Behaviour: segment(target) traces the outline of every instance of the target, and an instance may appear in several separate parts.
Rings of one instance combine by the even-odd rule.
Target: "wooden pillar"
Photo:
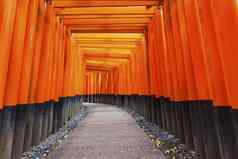
[[[21,70],[22,64],[23,58],[22,60],[24,50],[24,46],[26,31],[28,14],[29,4],[29,0],[24,1],[22,0],[18,0],[16,14],[17,15],[15,19],[14,28],[14,32],[12,40],[11,52],[10,54],[8,71],[5,95],[4,104],[10,106],[15,106],[17,103],[18,105],[19,86],[21,75]]]
[[[237,0],[232,0],[227,2],[223,1],[217,1],[211,0],[207,3],[203,2],[207,7],[210,5],[210,9],[214,26],[213,31],[216,33],[212,36],[216,36],[216,40],[219,51],[216,55],[220,58],[223,69],[222,74],[218,77],[222,77],[224,73],[225,90],[222,90],[221,94],[216,100],[216,104],[223,104],[222,100],[226,99],[226,95],[222,93],[227,93],[228,102],[224,104],[226,105],[221,105],[216,108],[217,116],[217,132],[218,130],[222,148],[223,154],[225,159],[232,158],[238,155],[238,146],[236,130],[236,125],[233,125],[232,112],[231,108],[238,110],[237,109],[238,102],[237,97],[237,89],[238,87],[236,82],[238,78],[237,61],[236,63],[237,56],[236,52],[238,51],[237,42],[236,44],[238,33],[238,23],[237,16],[238,18],[237,5]]]
[[[1,50],[0,59],[0,109],[2,109],[4,104],[4,98],[6,82],[7,78],[8,64],[11,49],[12,45],[12,37],[14,30],[15,18],[16,14],[17,0],[9,1],[5,0],[1,0],[0,5],[0,17],[1,15],[0,22],[0,31],[1,35],[0,40],[0,46]]]

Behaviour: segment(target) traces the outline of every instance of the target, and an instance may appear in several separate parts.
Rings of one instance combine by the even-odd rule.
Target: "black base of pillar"
[[[191,122],[191,118],[189,108],[190,110],[189,106],[189,102],[183,101],[185,102],[181,102],[182,109],[183,119],[184,136],[185,138],[185,144],[189,149],[194,150],[193,135]]]
[[[54,108],[54,103],[52,100],[50,103],[49,101],[49,105],[48,108],[49,106],[48,110],[49,108],[48,112],[49,116],[48,114],[48,129],[47,132],[48,130],[47,135],[48,136],[53,133],[53,122]]]
[[[234,130],[235,133],[234,133],[236,137],[236,145],[238,145],[238,110],[237,109],[233,109],[232,114],[232,118],[233,122]]]
[[[156,124],[160,126],[161,129],[162,127],[162,114],[161,109],[160,98],[155,98],[155,104],[156,118]]]
[[[238,149],[236,141],[237,141],[236,138],[237,134],[235,134],[235,128],[233,124],[233,118],[232,113],[233,113],[231,108],[229,107],[216,107],[215,111],[215,115],[216,131],[218,132],[219,138],[220,148],[222,152],[223,156],[224,159],[233,159],[237,158],[238,154]]]
[[[69,97],[60,99],[57,103],[52,101],[40,104],[28,105],[19,105],[12,107],[7,107],[5,106],[3,110],[0,110],[0,159],[17,159],[21,158],[22,152],[28,151],[33,146],[35,146],[46,139],[50,134],[59,130],[65,123],[65,121],[70,119],[80,110],[80,106],[82,102],[82,96],[77,96],[73,97]]]
[[[180,139],[183,144],[185,144],[185,134],[184,129],[183,118],[184,118],[182,102],[175,102],[176,110],[175,108],[176,115],[176,119],[177,135],[179,139]]]
[[[200,102],[198,101],[193,101],[189,103],[190,110],[191,126],[192,124],[193,139],[195,151],[197,152],[199,157],[203,159],[206,159],[205,150],[205,144],[203,140],[203,127],[201,119],[202,115],[201,107],[200,106]]]
[[[24,146],[23,150],[24,152],[30,150],[32,144],[33,132],[34,119],[35,111],[35,105],[28,105],[26,108],[26,124],[25,133],[24,142]]]
[[[41,140],[39,141],[44,141],[47,137],[49,122],[49,110],[48,112],[49,107],[49,103],[47,103],[49,102],[45,103],[41,106],[42,108],[42,125]]]
[[[2,113],[2,121],[0,141],[0,158],[3,159],[11,159],[12,155],[12,151],[14,138],[15,127],[16,109],[15,107],[7,107],[9,108],[5,108]]]
[[[32,146],[35,146],[39,144],[41,140],[42,129],[43,115],[43,110],[41,106],[43,105],[41,104],[37,104],[35,105],[34,120],[33,130],[32,141]]]
[[[16,112],[15,129],[13,145],[12,155],[12,159],[17,159],[21,158],[22,152],[23,152],[24,142],[25,133],[26,123],[26,106],[24,105],[20,105],[16,107]]]
[[[206,157],[207,159],[214,158],[219,159],[223,158],[220,156],[222,155],[219,149],[218,137],[215,126],[214,109],[212,102],[213,101],[200,101],[201,113],[200,119],[202,123],[202,127],[201,131],[203,136],[203,141],[205,144],[204,143]]]

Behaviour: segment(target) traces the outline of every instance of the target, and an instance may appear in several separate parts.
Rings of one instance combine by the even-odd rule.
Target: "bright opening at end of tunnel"
[[[146,79],[148,75],[146,68],[147,60],[146,51],[146,44],[145,37],[143,33],[73,33],[71,37],[72,53],[73,51],[74,60],[78,60],[82,64],[75,68],[80,70],[80,66],[83,73],[84,71],[84,90],[86,94],[128,94],[133,93],[130,91],[136,91],[136,82],[138,82]],[[142,93],[148,92],[148,86],[145,85],[145,87]],[[137,74],[138,78],[133,79],[133,75]],[[135,80],[134,82],[131,80]]]

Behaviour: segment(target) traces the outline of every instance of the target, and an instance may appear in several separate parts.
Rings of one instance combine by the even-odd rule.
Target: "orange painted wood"
[[[85,87],[86,91],[87,96],[89,93],[89,79],[88,75],[85,75],[86,85],[86,89]]]
[[[61,97],[62,91],[62,81],[64,62],[64,32],[65,34],[64,30],[64,26],[58,21],[59,28],[58,29],[59,38],[58,43],[58,50],[56,51],[56,55],[58,60],[57,60],[55,76],[55,82],[56,80],[55,85],[54,96],[54,100],[56,100],[56,101]]]
[[[104,0],[106,1],[98,0],[93,1],[91,0],[90,1],[84,0],[83,1],[67,0],[61,1],[63,0],[59,1],[55,1],[54,3],[55,7],[59,8],[63,8],[70,7],[68,8],[75,7],[106,7],[104,6],[111,7],[115,7],[122,6],[126,7],[131,6],[144,6],[149,5],[147,6],[158,5],[159,3],[159,1],[153,0],[118,0]]]
[[[68,32],[68,39],[67,50],[67,54],[66,61],[67,59],[66,68],[66,74],[63,76],[65,76],[64,83],[66,89],[64,91],[66,94],[63,96],[71,96],[72,94],[72,87],[73,71],[73,67],[72,69],[73,63],[73,56],[71,52],[71,49],[72,45],[70,41],[70,35]]]
[[[60,39],[60,27],[59,20],[60,19],[56,18],[54,24],[53,24],[55,28],[54,39],[53,37],[52,46],[53,46],[51,50],[52,57],[51,72],[50,71],[51,77],[49,79],[49,83],[48,87],[50,88],[49,93],[50,91],[49,97],[50,95],[49,100],[58,101],[58,97],[56,97],[57,85],[57,81],[59,73],[58,72],[59,67],[58,65],[60,58],[60,45],[59,47]]]
[[[80,79],[81,67],[82,69],[81,62],[79,61],[83,60],[81,58],[81,53],[78,46],[77,47],[77,43],[73,44],[72,45],[72,67],[73,71],[72,82],[73,92],[74,90],[73,94],[75,95],[79,95],[80,89]]]
[[[127,73],[128,87],[128,95],[132,95],[133,93],[133,87],[132,76],[132,72],[131,68],[132,62],[133,61],[129,60],[127,68]]]
[[[38,83],[38,78],[39,74],[40,64],[43,42],[45,23],[44,18],[45,20],[45,11],[46,11],[43,0],[38,0],[34,1],[31,1],[31,8],[29,13],[31,17],[30,19],[29,17],[29,30],[33,30],[28,35],[28,41],[25,46],[27,46],[24,55],[28,58],[30,57],[27,55],[33,52],[32,65],[30,80],[29,99],[29,103],[34,104],[32,103],[38,102],[36,98],[37,87]],[[29,68],[27,64],[29,63],[25,63],[25,67],[23,67],[27,70]],[[21,83],[28,83],[26,78],[25,82],[22,81]],[[23,76],[25,72],[26,71],[22,71]],[[22,84],[22,86],[26,85],[28,84]],[[23,79],[25,78],[20,78]]]
[[[208,75],[208,71],[206,63],[205,50],[203,38],[201,32],[201,25],[199,21],[198,6],[197,1],[194,1],[184,0],[184,6],[186,21],[188,33],[188,35],[190,42],[191,54],[195,78],[198,94],[198,99],[203,100],[211,99],[211,86],[210,81]]]
[[[160,63],[162,59],[161,60],[160,56],[162,53],[162,51],[160,47],[161,41],[159,40],[158,27],[156,23],[158,20],[155,16],[151,24],[152,25],[151,28],[153,32],[150,33],[153,35],[152,44],[153,51],[154,67],[152,73],[154,73],[159,82],[157,82],[157,87],[156,94],[155,92],[156,97],[163,96],[164,90],[164,78],[162,74],[163,67],[162,69],[161,64],[162,63]]]
[[[163,91],[162,95],[165,97],[169,97],[170,92],[169,94],[171,88],[170,87],[171,84],[170,84],[168,72],[168,64],[167,53],[166,40],[164,24],[163,10],[161,9],[156,12],[154,17],[155,23],[155,30],[157,30],[158,36],[158,42],[157,44],[159,47],[160,48],[158,52],[160,61],[159,59],[158,67],[162,68],[161,69],[161,75],[163,78]]]
[[[60,63],[60,69],[59,67],[60,71],[59,78],[58,89],[58,93],[59,97],[64,97],[64,80],[65,76],[64,75],[66,74],[64,74],[66,70],[65,66],[66,66],[67,49],[68,45],[68,35],[66,27],[64,25],[63,32],[63,40],[61,46],[62,44],[62,53]]]
[[[128,17],[122,17],[116,22],[117,16],[123,16],[107,7],[105,11],[99,8],[68,8],[64,10],[60,8],[54,9],[53,5],[42,0],[26,1],[21,0],[9,2],[2,0],[0,4],[0,46],[1,50],[0,61],[0,109],[5,105],[11,105],[33,103],[41,103],[51,100],[57,101],[60,97],[64,97],[85,94],[104,94],[127,95],[132,94],[162,96],[169,97],[175,101],[212,99],[217,106],[230,105],[238,109],[238,101],[236,93],[238,88],[237,82],[238,74],[236,61],[238,49],[237,45],[238,29],[238,15],[237,2],[233,0],[228,2],[211,0],[182,0],[164,0],[164,5],[155,12],[155,6],[145,11],[143,7],[131,7],[127,11],[123,8],[116,8],[122,11],[133,14]],[[98,15],[99,19],[90,13],[94,9],[100,14],[105,13],[110,15],[112,21],[108,21],[110,29],[119,25],[113,24],[127,19],[130,27],[137,27],[139,22],[141,26],[146,26],[149,21],[148,28],[145,34],[146,38],[136,38],[114,39],[110,37],[99,41],[93,37],[89,40],[85,40],[81,47],[79,43],[80,39],[71,34],[71,29],[78,27],[86,30],[90,22],[98,24],[92,27],[104,28],[99,23],[104,24],[101,19],[103,15]],[[104,48],[105,53],[84,49],[93,46],[97,48]],[[58,13],[67,13],[69,17],[63,20],[58,17]],[[79,13],[86,10],[90,15],[71,15],[71,13]],[[142,19],[138,19],[134,13],[143,13],[139,15]],[[121,53],[121,49],[126,49],[125,53]],[[72,16],[79,16],[78,20]],[[63,14],[62,18],[68,16]],[[83,25],[72,25],[77,23]],[[90,42],[95,43],[89,46]]]
[[[115,83],[113,83],[113,71],[109,71],[111,72],[108,72],[108,84],[107,82],[108,92],[106,93],[110,94],[113,94],[114,92],[114,87]]]
[[[207,1],[203,0],[202,1],[198,1],[199,10],[202,32],[204,43],[206,50],[206,54],[209,73],[210,78],[212,82],[211,81],[212,89],[212,96],[215,105],[220,106],[230,105],[231,103],[228,102],[228,94],[227,85],[225,80],[224,69],[224,65],[222,62],[222,58],[221,54],[223,54],[221,50],[221,46],[218,45],[217,35],[215,25],[214,18],[212,12],[212,8],[211,1]]]
[[[59,56],[58,48],[59,32],[59,27],[57,21],[58,21],[57,17],[56,19],[53,11],[52,14],[52,24],[51,22],[52,28],[52,32],[50,37],[49,46],[50,46],[48,51],[49,51],[48,55],[49,53],[48,60],[49,58],[48,68],[48,75],[46,81],[48,95],[45,100],[45,101],[54,100],[54,94],[56,87],[56,78],[57,64]]]
[[[210,0],[209,2],[212,7],[211,9],[214,22],[215,30],[217,37],[217,41],[220,51],[219,53],[222,65],[224,68],[224,72],[226,87],[228,95],[228,101],[227,105],[230,105],[237,109],[238,107],[238,100],[237,96],[238,84],[237,86],[238,74],[237,64],[238,52],[237,42],[238,34],[238,5],[236,0],[224,1],[218,1]]]
[[[22,62],[21,73],[20,85],[19,86],[20,90],[18,96],[18,103],[21,104],[25,104],[29,103],[30,91],[31,87],[32,89],[31,83],[32,85],[31,77],[33,72],[32,68],[33,62],[33,58],[35,51],[34,49],[36,45],[36,31],[38,22],[37,17],[38,13],[39,1],[37,0],[35,1],[30,1],[28,15],[26,31],[24,47],[23,60]]]
[[[130,62],[131,65],[130,66],[131,82],[132,85],[131,86],[131,93],[134,94],[135,94],[135,86],[136,82],[135,77],[136,79],[135,74],[135,54],[131,54],[130,59],[131,64]]]
[[[45,19],[44,35],[48,35],[47,36],[43,36],[43,40],[41,53],[41,57],[39,69],[38,82],[36,96],[36,102],[39,103],[46,102],[49,97],[49,94],[48,81],[51,64],[51,56],[52,52],[51,48],[52,44],[54,29],[52,26],[53,18],[54,18],[52,14],[53,14],[53,10],[52,6],[47,6],[46,14]]]
[[[149,95],[149,83],[148,74],[149,76],[148,69],[147,58],[146,54],[147,56],[146,50],[145,41],[141,41],[139,42],[138,43],[138,48],[137,53],[139,57],[139,61],[138,61],[140,65],[139,64],[140,68],[140,70],[139,68],[140,72],[139,74],[141,81],[140,85],[142,89],[141,92],[142,95]]]
[[[164,6],[164,13],[165,19],[164,17],[165,30],[167,39],[166,40],[167,51],[168,51],[166,59],[167,57],[168,61],[168,71],[171,83],[171,87],[170,96],[172,100],[175,100],[178,95],[178,83],[176,74],[177,72],[177,68],[175,64],[174,63],[174,53],[175,51],[174,40],[171,23],[170,7],[171,7],[169,2],[167,1],[165,1]]]
[[[189,40],[186,21],[185,17],[184,4],[184,2],[182,1],[176,1],[177,7],[178,22],[180,27],[180,31],[182,46],[182,53],[181,57],[183,58],[185,66],[185,76],[187,91],[187,100],[196,100],[197,94],[197,89],[195,81],[195,77],[192,63],[191,62],[191,54]],[[190,66],[192,67],[187,67]]]
[[[4,99],[6,82],[7,78],[8,66],[9,57],[10,57],[11,46],[12,37],[14,29],[14,23],[16,14],[17,0],[7,1],[9,0],[1,0],[0,5],[0,34],[1,32],[0,41],[0,48],[1,52],[0,57],[0,109],[2,109],[4,105]]]
[[[176,100],[181,101],[187,100],[188,93],[187,90],[185,74],[185,67],[183,56],[182,42],[182,38],[180,32],[180,26],[178,18],[177,9],[177,5],[176,0],[175,0],[172,5],[170,9],[171,21],[172,29],[173,33],[175,50],[174,55],[174,61],[177,67],[176,73],[177,75],[178,85],[177,90],[178,88],[178,93],[176,99]]]
[[[29,0],[18,0],[17,6],[16,13],[17,16],[15,17],[14,30],[13,37],[11,43],[11,50],[10,54],[8,70],[7,81],[5,89],[5,95],[4,104],[7,106],[14,106],[19,103],[18,102],[18,98],[19,86],[21,75],[21,70],[22,64],[23,58],[22,60],[24,50],[24,46],[27,24],[28,13],[29,5]]]
[[[155,35],[153,33],[149,33],[148,36],[148,45],[149,59],[150,67],[151,65],[150,72],[150,76],[151,82],[150,80],[151,86],[150,85],[151,89],[151,94],[154,95],[158,96],[162,95],[160,93],[159,83],[160,85],[160,76],[158,76],[159,72],[159,71],[156,67],[156,60],[158,60],[156,54],[155,49],[156,51],[155,44]],[[149,24],[149,30],[152,30],[153,24],[151,24],[153,23]]]
[[[131,91],[130,86],[131,85],[129,79],[130,75],[129,77],[129,63],[127,63],[126,65],[125,76],[126,74],[125,78],[126,82],[126,87],[125,85],[126,89],[126,95],[129,95]]]
[[[71,67],[72,73],[71,78],[72,78],[71,80],[72,84],[71,82],[72,88],[72,94],[75,95],[76,95],[77,91],[77,83],[76,85],[77,77],[77,72],[76,68],[77,58],[77,53],[78,47],[76,42],[71,42],[71,53],[70,53],[72,56],[72,60]]]

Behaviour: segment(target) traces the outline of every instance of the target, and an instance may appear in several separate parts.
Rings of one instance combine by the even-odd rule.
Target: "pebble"
[[[180,140],[173,135],[166,131],[162,129],[157,125],[153,123],[146,121],[144,117],[140,115],[133,110],[129,108],[125,108],[126,111],[132,115],[135,119],[137,124],[144,130],[147,135],[157,147],[158,148],[163,152],[168,159],[198,159],[198,156],[196,152],[191,150],[187,149],[185,145],[180,142]]]

